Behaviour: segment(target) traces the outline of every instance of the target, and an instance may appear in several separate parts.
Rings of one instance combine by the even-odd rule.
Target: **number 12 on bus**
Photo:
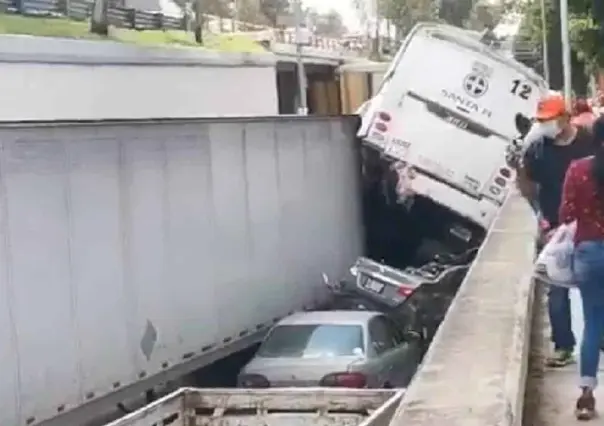
[[[528,84],[519,79],[512,80],[512,85],[510,93],[519,97],[524,100],[528,100],[532,92],[532,87]]]

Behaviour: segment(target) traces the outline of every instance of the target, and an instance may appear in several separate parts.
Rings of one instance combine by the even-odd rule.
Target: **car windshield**
[[[284,325],[275,327],[260,348],[257,355],[261,357],[300,357],[304,358],[348,356],[357,355],[364,352],[363,337],[363,328],[359,325],[337,325],[315,324],[301,324],[297,325]]]

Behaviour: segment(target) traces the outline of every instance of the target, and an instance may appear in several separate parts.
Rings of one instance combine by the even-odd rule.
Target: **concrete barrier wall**
[[[535,290],[530,276],[533,259],[532,246],[535,229],[534,219],[525,201],[518,196],[512,196],[504,206],[458,293],[425,358],[423,366],[408,390],[390,426],[434,425],[467,426],[521,426],[529,350],[531,321]]]
[[[28,120],[117,119],[177,118],[255,115],[266,116],[278,114],[278,101],[276,81],[275,56],[269,53],[245,54],[212,52],[201,49],[144,47],[115,42],[74,40],[21,36],[0,36],[0,91],[3,101],[0,107],[0,121]]]

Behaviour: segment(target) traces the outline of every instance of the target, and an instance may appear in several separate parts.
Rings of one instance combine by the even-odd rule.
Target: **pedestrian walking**
[[[600,354],[600,346],[604,333],[604,117],[600,117],[593,124],[593,134],[595,155],[572,162],[567,172],[563,188],[563,194],[559,218],[561,223],[577,222],[573,268],[574,278],[578,286],[582,301],[584,318],[584,330],[580,350],[580,395],[576,403],[576,417],[581,420],[591,420],[595,415],[595,400],[593,392],[597,384],[597,376]]]
[[[541,218],[536,243],[536,252],[540,251],[546,241],[546,235],[558,226],[559,212],[562,195],[562,189],[567,169],[572,161],[593,154],[593,144],[590,132],[571,123],[571,114],[567,110],[564,98],[559,94],[545,96],[539,101],[536,116],[536,132],[538,136],[525,151],[522,163],[523,172],[519,179],[523,180],[521,188],[525,191],[523,195],[529,199],[537,199]],[[571,328],[570,300],[567,288],[550,286],[548,292],[548,310],[554,348],[553,354],[548,358],[547,363],[550,367],[562,367],[573,362],[573,353],[576,341]]]

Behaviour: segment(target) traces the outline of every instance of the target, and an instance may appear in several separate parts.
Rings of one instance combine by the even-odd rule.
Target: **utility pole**
[[[548,50],[548,37],[546,13],[546,7],[545,0],[541,0],[541,16],[542,38],[542,59],[543,63],[544,77],[549,86],[550,80],[549,57]]]
[[[295,0],[293,6],[294,6],[296,45],[298,80],[299,98],[298,115],[308,115],[307,94],[306,90],[307,86],[306,75],[303,59],[303,46],[308,35],[307,33],[303,34],[302,21],[302,9],[301,0]]]
[[[379,61],[381,56],[380,53],[380,19],[379,0],[374,0],[373,4],[375,16],[375,26],[374,31],[372,48],[370,57],[372,60]]]
[[[92,14],[90,24],[90,32],[96,34],[104,36],[108,36],[109,32],[109,23],[108,16],[109,0],[95,0],[93,4]]]
[[[604,45],[604,3],[600,0],[593,0],[592,9],[592,14],[595,19],[598,29],[598,39],[600,46]],[[597,88],[596,92],[602,89],[600,85],[601,78],[600,77],[601,74],[600,67],[598,67],[595,73],[596,86]]]
[[[203,3],[204,0],[194,0],[195,4],[195,26],[194,33],[195,41],[199,44],[203,44],[203,28],[204,18],[203,14],[204,10]]]
[[[571,51],[569,35],[568,21],[569,17],[568,10],[568,0],[560,0],[560,15],[561,27],[562,55],[564,91],[564,95],[569,111],[572,104],[572,80],[571,57]]]
[[[238,21],[238,9],[237,0],[232,0],[231,7],[231,32],[233,32],[233,33],[237,31],[236,24],[237,19]]]

